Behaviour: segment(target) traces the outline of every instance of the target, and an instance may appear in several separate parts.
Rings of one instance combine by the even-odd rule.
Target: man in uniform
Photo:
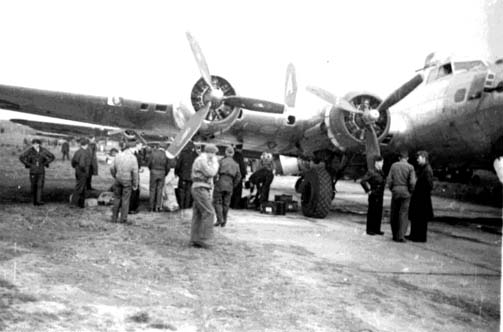
[[[368,199],[368,209],[367,216],[366,233],[369,235],[382,235],[385,233],[381,231],[381,227],[383,204],[383,197],[386,180],[382,169],[383,167],[383,158],[379,155],[374,157],[373,169],[369,169],[368,171],[361,180],[361,184],[366,193],[369,194]]]
[[[98,167],[96,151],[97,149],[96,141],[94,136],[90,136],[89,139],[88,149],[91,156],[91,165],[88,177],[86,184],[86,189],[89,190],[93,190],[91,183],[92,181],[92,176],[94,175],[98,175]]]
[[[88,148],[88,141],[85,137],[80,140],[80,149],[76,151],[72,158],[71,163],[72,167],[75,168],[76,182],[75,188],[73,194],[72,193],[71,205],[83,208],[85,207],[84,203],[85,199],[89,174],[92,162],[92,157]]]
[[[162,211],[162,194],[165,183],[165,179],[169,171],[169,161],[166,155],[165,151],[164,146],[159,146],[154,149],[150,155],[147,165],[150,170],[150,210],[153,212],[158,212]]]
[[[64,143],[63,141],[61,149],[62,155],[62,160],[64,161],[66,156],[66,159],[70,160],[69,155],[69,144],[67,140],[64,140]]]
[[[247,170],[246,164],[243,157],[242,150],[243,144],[238,144],[235,148],[233,159],[238,163],[241,176],[241,179],[243,180],[246,178]],[[235,187],[232,194],[230,208],[237,209],[241,208],[241,201],[243,185],[242,181],[239,181]]]
[[[274,169],[273,158],[271,153],[264,152],[261,156],[258,168],[250,177],[249,182],[257,186],[257,196],[254,201],[256,208],[260,208],[260,204],[268,201],[269,193],[271,184],[274,178]]]
[[[22,153],[19,159],[25,166],[25,167],[30,169],[29,173],[31,185],[31,191],[34,205],[43,205],[42,195],[45,179],[45,169],[56,157],[46,149],[41,147],[41,140],[37,139],[32,139],[32,147]]]
[[[186,209],[192,206],[191,186],[192,186],[191,172],[194,161],[198,155],[195,150],[195,145],[191,142],[189,142],[182,151],[179,156],[176,162],[175,169],[175,175],[179,177],[178,184],[176,191],[177,193],[176,195],[180,209]]]
[[[204,151],[194,161],[192,168],[192,186],[191,191],[193,199],[193,211],[191,231],[191,244],[196,247],[203,248],[209,248],[207,241],[212,237],[213,231],[213,223],[215,212],[212,202],[213,178],[218,173],[219,165],[216,155],[218,150],[214,144],[206,144]]]
[[[139,186],[138,165],[138,161],[134,154],[136,143],[134,142],[126,142],[126,148],[116,156],[110,170],[111,174],[115,180],[113,186],[114,198],[112,212],[112,222],[127,223],[130,199],[132,191],[136,190]]]
[[[130,148],[136,158],[137,162],[138,172],[137,171],[138,180],[137,178],[138,186],[134,189],[133,189],[130,196],[129,209],[129,214],[134,214],[138,213],[139,209],[140,199],[140,181],[139,176],[144,159],[144,155],[142,150],[143,148],[142,142],[138,141],[135,143],[130,143],[131,147]]]
[[[390,222],[393,235],[393,241],[398,242],[406,242],[404,237],[408,226],[408,210],[412,191],[413,192],[416,181],[415,171],[412,165],[408,163],[408,154],[405,150],[400,153],[400,160],[392,164],[387,180],[387,184],[392,193],[390,217]]]
[[[413,192],[411,198],[409,210],[409,218],[411,222],[411,226],[410,235],[405,237],[408,240],[416,242],[427,242],[427,225],[429,220],[433,219],[433,211],[431,197],[431,191],[433,188],[433,172],[428,160],[428,153],[425,151],[419,151],[417,154],[417,167],[416,169],[417,181]]]
[[[241,175],[238,163],[233,159],[234,149],[230,146],[225,149],[225,157],[219,161],[219,169],[214,191],[214,206],[216,213],[217,221],[215,226],[225,227],[232,194],[233,194],[233,190],[241,181]]]

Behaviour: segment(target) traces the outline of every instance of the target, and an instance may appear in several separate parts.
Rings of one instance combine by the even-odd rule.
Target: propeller
[[[214,77],[210,73],[207,63],[200,46],[196,39],[189,32],[185,32],[195,59],[203,80],[209,88],[209,93],[205,97],[205,102],[210,101],[212,104],[214,109],[218,109],[223,103],[232,107],[244,108],[249,110],[267,113],[278,113],[280,114],[284,112],[284,105],[263,100],[251,98],[242,97],[234,95],[226,95],[224,92],[213,79]]]
[[[368,170],[373,167],[373,157],[380,154],[380,150],[378,138],[374,127],[375,123],[379,118],[381,113],[400,101],[404,98],[423,82],[423,76],[419,73],[401,86],[380,103],[376,110],[366,106],[364,110],[357,110],[353,105],[343,98],[339,98],[330,92],[318,87],[309,86],[305,89],[311,93],[326,101],[335,107],[340,108],[350,113],[361,114],[365,127],[364,132],[362,133],[365,139],[365,150]]]

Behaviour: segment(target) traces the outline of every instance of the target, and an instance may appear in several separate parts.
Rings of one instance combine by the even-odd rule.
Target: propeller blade
[[[363,114],[363,111],[357,109],[346,100],[342,98],[337,97],[330,92],[321,88],[312,86],[307,86],[306,89],[309,92],[315,95],[336,107],[339,107],[346,111],[353,113],[359,114]]]
[[[365,132],[366,150],[367,170],[368,168],[369,170],[373,168],[373,162],[374,156],[380,155],[380,149],[378,139],[375,131],[373,126],[371,125],[367,125],[366,128]]]
[[[396,90],[391,94],[384,100],[380,104],[377,109],[378,111],[385,110],[397,103],[404,98],[418,86],[423,82],[423,74],[418,74],[415,76]]]
[[[244,97],[234,96],[228,96],[223,98],[223,102],[228,105],[234,107],[243,108],[249,110],[260,112],[269,113],[281,114],[284,112],[285,106],[282,104],[272,102],[264,100],[257,99]]]
[[[295,107],[297,90],[297,85],[296,74],[294,64],[290,63],[287,68],[286,78],[285,85],[285,104],[289,107]]]
[[[202,77],[204,80],[208,85],[208,86],[213,87],[210,73],[206,60],[198,43],[194,37],[189,33],[191,32],[186,32],[186,35],[192,50],[192,52],[194,56]]]
[[[185,146],[192,138],[201,126],[209,111],[212,103],[207,103],[204,108],[195,113],[189,120],[186,125],[176,136],[174,140],[169,147],[166,152],[167,157],[171,159],[175,158]]]
[[[184,128],[186,123],[190,118],[192,116],[195,114],[195,111],[187,106],[180,102],[178,106],[173,112],[173,116],[176,127],[180,130]]]

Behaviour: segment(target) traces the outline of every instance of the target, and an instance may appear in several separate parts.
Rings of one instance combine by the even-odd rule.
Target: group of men
[[[193,210],[191,232],[191,245],[201,248],[207,248],[213,233],[213,226],[225,227],[232,196],[236,189],[242,182],[242,175],[239,163],[233,159],[235,152],[230,146],[225,149],[225,156],[219,160],[216,155],[219,149],[213,144],[206,144],[202,153],[191,149],[196,147],[192,144],[187,147],[176,162],[175,171],[179,177],[179,199],[181,208],[187,208],[191,203]],[[114,204],[112,210],[112,222],[128,223],[127,218],[130,209],[129,204],[131,193],[139,188],[139,169],[135,142],[129,142],[125,147],[115,158],[110,170],[115,181],[113,186],[114,198]],[[152,212],[161,212],[162,192],[165,179],[171,167],[171,161],[166,157],[165,146],[159,146],[152,151],[146,163],[150,170],[150,208]],[[190,176],[186,173],[190,169]],[[188,188],[190,193],[185,192]]]
[[[383,159],[380,155],[374,158],[373,169],[369,170],[361,180],[361,184],[365,191],[369,194],[366,232],[370,235],[383,235],[381,228],[384,190],[386,185],[392,192],[390,220],[393,242],[405,242],[409,240],[415,242],[427,242],[427,222],[433,218],[433,212],[431,198],[431,191],[433,187],[433,172],[428,160],[428,154],[425,150],[417,152],[417,165],[416,170],[408,161],[408,152],[400,152],[399,160],[392,164],[387,179],[383,171]],[[410,219],[410,234],[406,235],[409,224]]]
[[[91,179],[93,175],[97,175],[98,171],[96,153],[96,145],[94,137],[89,140],[85,138],[80,140],[80,148],[73,156],[71,163],[72,167],[75,168],[76,180],[76,184],[75,189],[72,195],[71,203],[73,206],[84,207],[84,201],[86,190],[91,190]],[[33,203],[35,205],[43,205],[42,196],[43,189],[45,182],[45,169],[55,160],[55,156],[49,151],[41,146],[43,142],[36,138],[32,140],[32,146],[26,150],[20,155],[19,159],[29,170]],[[62,146],[63,160],[68,157],[69,147],[68,142],[65,141]]]

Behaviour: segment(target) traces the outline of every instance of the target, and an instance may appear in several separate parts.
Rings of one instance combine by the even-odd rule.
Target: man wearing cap
[[[75,153],[72,158],[71,163],[72,167],[75,168],[76,182],[75,188],[73,194],[72,193],[71,205],[79,207],[84,208],[85,197],[87,189],[87,183],[92,163],[92,157],[88,148],[89,141],[85,138],[80,139],[80,148]]]
[[[166,155],[165,149],[166,145],[164,144],[160,146],[156,146],[148,158],[147,165],[150,170],[150,210],[153,212],[160,212],[162,209],[162,194],[165,183],[165,179],[169,171],[169,161]]]
[[[227,221],[227,217],[233,191],[233,190],[241,181],[241,175],[238,164],[233,160],[234,150],[230,145],[225,151],[225,157],[219,161],[219,169],[215,184],[213,201],[217,219],[215,226],[225,227]]]
[[[42,199],[42,195],[45,179],[45,169],[55,158],[55,156],[45,148],[41,147],[41,141],[38,139],[32,139],[32,147],[31,147],[22,153],[19,159],[25,166],[25,167],[30,169],[29,174],[30,175],[31,191],[34,205],[43,205]]]
[[[243,145],[239,144],[235,146],[233,159],[238,163],[241,177],[241,180],[245,180],[247,173],[247,169],[246,164],[243,157],[242,151]],[[240,180],[239,183],[235,186],[232,194],[230,208],[237,209],[241,208],[241,203],[243,184]]]
[[[219,167],[218,160],[216,154],[218,150],[216,146],[212,144],[207,144],[204,149],[204,152],[199,155],[195,160],[192,166],[192,171],[191,175],[192,181],[192,186],[191,191],[193,199],[193,213],[191,231],[191,244],[196,247],[205,248],[209,247],[207,242],[211,237],[213,233],[213,222],[215,215],[215,211],[212,203],[213,177],[217,175]]]
[[[367,216],[366,233],[369,235],[382,235],[385,233],[381,231],[381,227],[383,204],[383,197],[386,179],[383,172],[383,159],[380,155],[373,158],[373,168],[368,170],[368,171],[361,180],[361,185],[368,195],[368,209]]]
[[[417,181],[413,192],[411,198],[409,210],[409,219],[411,223],[410,235],[405,238],[414,242],[427,242],[427,225],[429,220],[433,219],[433,211],[431,197],[431,191],[433,188],[433,172],[428,160],[428,153],[425,151],[417,151],[417,166],[416,171],[417,177]]]
[[[408,153],[405,151],[401,151],[399,161],[392,164],[387,180],[387,185],[392,193],[390,217],[390,221],[393,237],[393,241],[398,242],[405,242],[405,235],[408,225],[408,210],[412,191],[413,192],[416,181],[416,177],[414,169],[412,165],[408,163]]]
[[[112,211],[112,222],[127,223],[127,219],[129,211],[130,199],[132,191],[137,189],[139,185],[138,166],[138,161],[134,154],[134,151],[136,147],[136,142],[127,142],[125,149],[116,156],[110,170],[111,174],[115,180],[113,185],[114,201]]]

